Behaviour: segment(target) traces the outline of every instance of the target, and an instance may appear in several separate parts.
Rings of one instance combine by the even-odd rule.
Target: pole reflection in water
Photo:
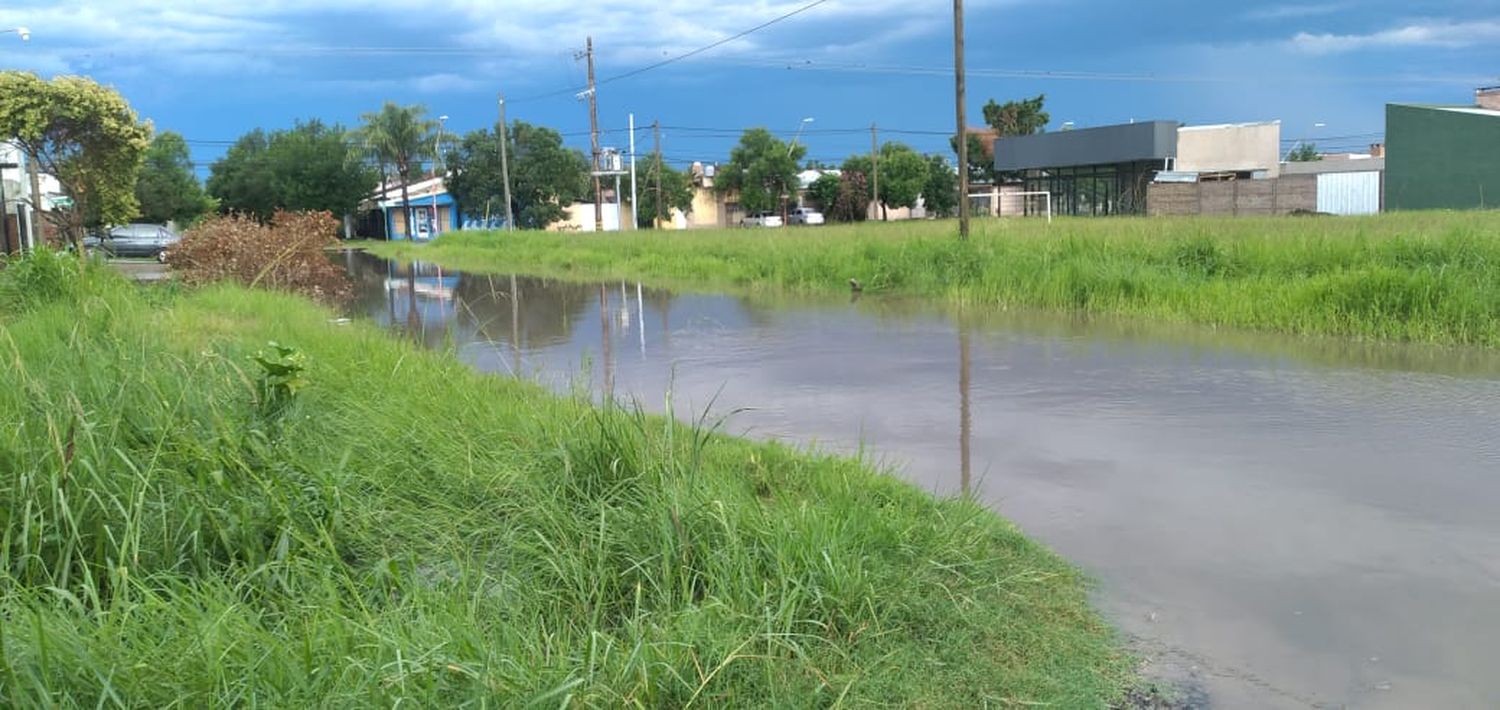
[[[960,432],[959,436],[961,487],[963,495],[967,496],[971,494],[971,465],[970,446],[972,426],[970,397],[971,391],[971,379],[970,322],[961,312],[957,317],[957,326],[959,345]]]
[[[521,297],[516,276],[513,272],[510,276],[511,326],[511,341],[513,360],[513,372],[518,376],[522,371],[521,347],[519,333],[519,311]]]
[[[416,297],[416,266],[414,262],[407,267],[407,299],[408,303],[407,318],[407,335],[418,342],[423,342],[423,326],[417,306]]]
[[[612,397],[614,389],[614,378],[611,347],[611,335],[607,286],[601,284],[599,288],[599,308],[601,328],[601,352],[603,372],[603,392],[606,402]]]
[[[635,284],[635,313],[641,335],[641,357],[646,357],[646,298],[642,295],[641,282],[637,281]]]

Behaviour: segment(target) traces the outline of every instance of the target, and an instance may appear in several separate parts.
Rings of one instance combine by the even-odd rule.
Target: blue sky
[[[218,2],[211,0],[23,0],[0,7],[0,28],[27,26],[33,39],[0,34],[0,67],[86,74],[119,89],[156,128],[184,133],[203,172],[237,136],[255,127],[278,128],[309,117],[350,125],[385,100],[424,104],[457,132],[493,125],[498,92],[508,95],[509,116],[558,128],[574,146],[587,147],[588,110],[566,90],[584,82],[584,68],[573,55],[593,35],[600,78],[611,77],[732,35],[802,6],[810,0],[565,2],[561,0],[369,0]],[[1328,0],[1300,4],[1097,0],[968,0],[969,122],[978,126],[983,101],[1047,93],[1054,128],[1066,120],[1080,127],[1163,117],[1198,124],[1281,119],[1285,138],[1313,137],[1325,148],[1358,149],[1381,135],[1385,101],[1467,103],[1476,85],[1500,83],[1500,1]],[[803,139],[812,158],[835,162],[868,146],[870,124],[925,151],[948,150],[944,133],[953,127],[951,3],[947,0],[830,0],[802,14],[693,58],[600,87],[599,100],[606,145],[625,145],[628,112],[642,128],[659,118],[669,160],[723,160],[741,128],[763,125],[789,138],[803,117],[815,117]],[[649,151],[650,131],[641,129],[638,150]]]

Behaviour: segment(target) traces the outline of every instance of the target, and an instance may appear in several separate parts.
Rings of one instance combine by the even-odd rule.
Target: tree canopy
[[[688,175],[671,167],[663,159],[660,163],[661,175],[660,185],[661,197],[661,207],[660,212],[664,219],[669,219],[672,209],[687,213],[692,209],[693,195],[692,184]],[[640,171],[636,193],[638,197],[637,218],[638,226],[653,226],[657,215],[657,184],[656,177],[659,157],[655,152],[645,158]]]
[[[867,196],[877,201],[882,206],[882,219],[889,207],[908,208],[915,207],[928,180],[928,170],[926,159],[909,146],[898,142],[887,142],[881,146],[880,151],[877,179],[872,178],[868,180]],[[876,169],[868,155],[860,154],[848,157],[843,166],[844,171],[871,175]],[[873,194],[877,181],[879,191],[878,195]]]
[[[154,137],[145,154],[144,162],[135,187],[136,196],[140,205],[141,217],[145,222],[160,223],[172,222],[185,227],[203,214],[215,210],[216,202],[205,193],[194,172],[187,144],[181,135],[173,132],[163,132]]]
[[[804,145],[788,146],[764,128],[754,128],[744,131],[738,144],[731,152],[729,163],[719,172],[715,187],[720,192],[738,191],[740,205],[748,213],[776,211],[784,197],[794,194],[798,186],[797,180],[798,164],[807,151]]]
[[[276,211],[327,211],[335,215],[351,214],[373,189],[378,179],[375,171],[362,162],[359,149],[350,142],[349,133],[339,126],[328,126],[316,120],[297,123],[293,129],[268,133],[257,128],[241,137],[222,159],[213,164],[207,184],[208,193],[219,200],[221,211],[249,213],[262,220],[270,219]]]
[[[516,120],[507,131],[511,183],[512,209],[519,227],[540,229],[564,218],[567,205],[586,198],[591,192],[589,184],[589,161],[581,152],[564,147],[560,134],[551,129]],[[504,212],[504,190],[498,131],[484,129],[467,133],[446,155],[448,190],[462,208],[476,213],[491,203],[497,212]]]
[[[61,76],[48,81],[28,72],[0,72],[0,135],[10,137],[36,162],[40,170],[54,176],[74,203],[70,209],[53,209],[44,214],[77,246],[87,225],[124,223],[136,216],[139,207],[135,192],[138,173],[151,138],[151,125],[141,122],[126,101],[115,91],[83,77]]]
[[[1313,162],[1323,160],[1319,152],[1315,143],[1303,142],[1297,145],[1293,150],[1289,152],[1287,159],[1290,162]]]
[[[1002,137],[1031,135],[1044,132],[1045,128],[1050,121],[1050,114],[1044,110],[1045,94],[1040,94],[1033,98],[999,104],[991,98],[982,109],[985,122]]]
[[[942,155],[934,154],[927,156],[927,177],[922,190],[923,202],[929,213],[934,216],[945,217],[955,215],[959,199],[956,168]]]
[[[833,211],[841,189],[841,174],[826,171],[816,179],[808,188],[806,192],[807,196],[825,215]]]

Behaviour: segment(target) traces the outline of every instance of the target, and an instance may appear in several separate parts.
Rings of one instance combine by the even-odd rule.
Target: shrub
[[[76,296],[82,286],[82,264],[75,255],[43,248],[33,250],[19,257],[6,258],[0,257],[0,309],[14,313],[23,313],[48,303]]]
[[[238,214],[210,217],[189,230],[180,244],[167,253],[167,263],[187,284],[196,285],[229,281],[249,286],[299,293],[329,303],[341,302],[352,294],[352,286],[343,271],[328,259],[323,249],[336,242],[338,222],[329,212],[290,212],[278,211],[269,222],[263,224],[248,216]]]

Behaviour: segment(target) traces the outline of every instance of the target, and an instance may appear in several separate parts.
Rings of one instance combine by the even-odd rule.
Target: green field
[[[1118,701],[1133,682],[1132,662],[1087,601],[1086,585],[1074,569],[971,500],[939,500],[857,461],[720,436],[709,419],[695,426],[549,393],[535,384],[477,374],[450,353],[424,351],[364,324],[338,325],[332,313],[295,297],[233,288],[134,287],[100,268],[77,273],[77,261],[43,255],[0,270],[0,471],[0,707],[279,707],[635,706],[640,707],[1008,706],[1099,707]]]
[[[765,292],[846,292],[853,277],[867,293],[926,297],[991,307],[1032,307],[1301,334],[1325,334],[1371,339],[1500,346],[1500,211],[1465,213],[1408,213],[1361,217],[1061,219],[1050,225],[1041,220],[977,220],[972,242],[958,242],[955,222],[911,222],[771,230],[647,231],[599,236],[532,232],[454,233],[427,245],[380,243],[370,247],[375,254],[404,259],[423,259],[470,271],[515,272],[577,279],[630,278],[668,287]]]

